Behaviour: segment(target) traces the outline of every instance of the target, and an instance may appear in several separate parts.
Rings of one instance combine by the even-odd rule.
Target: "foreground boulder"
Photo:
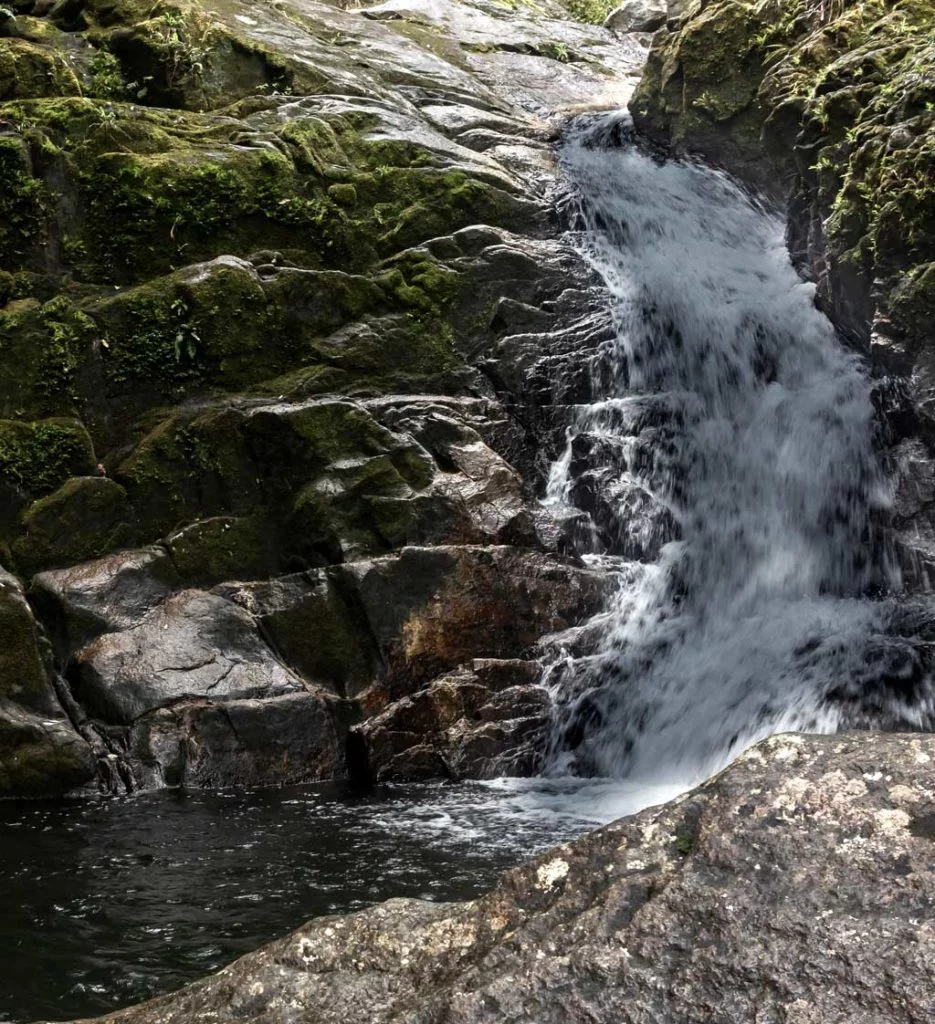
[[[935,737],[851,733],[832,737],[778,737],[753,748],[713,781],[672,803],[629,817],[507,873],[487,897],[457,905],[396,899],[357,914],[319,919],[213,976],[167,997],[100,1019],[121,1024],[341,1022],[418,1024],[488,1022],[697,1022],[780,1021],[792,1024],[928,1022],[935,1013],[935,871],[932,867],[935,813],[931,784]]]

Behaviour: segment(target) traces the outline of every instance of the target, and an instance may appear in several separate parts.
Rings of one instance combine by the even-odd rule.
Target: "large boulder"
[[[319,692],[301,692],[267,698],[222,701],[184,701],[159,709],[140,718],[131,731],[128,743],[136,785],[143,789],[169,787],[197,788],[243,786],[279,786],[332,780],[343,776],[345,768],[344,730],[338,705]]]
[[[619,1024],[623,1021],[678,1021],[683,1024],[761,1020],[805,1024],[844,1021],[862,1024],[917,1024],[935,1014],[935,932],[930,924],[935,884],[931,853],[935,824],[931,779],[935,737],[851,733],[832,737],[777,737],[747,752],[722,774],[687,796],[615,823],[508,873],[488,896],[462,905],[396,899],[357,914],[320,919],[182,991],[101,1019],[116,1024],[235,1024],[281,1024],[286,1018],[337,1024],[352,1019],[365,1024],[514,1022]]]
[[[66,569],[45,571],[34,577],[30,590],[30,600],[43,619],[53,638],[61,661],[66,664],[72,654],[100,634],[130,629],[140,623],[149,611],[181,586],[179,576],[165,548],[154,546],[149,548],[125,551]]]
[[[106,633],[83,648],[75,655],[74,689],[82,704],[93,714],[109,722],[128,725],[143,714],[189,697],[204,697],[216,701],[275,696],[302,691],[302,682],[278,662],[259,636],[252,618],[237,606],[215,595],[192,590],[172,595],[147,614],[139,624],[123,632]]]

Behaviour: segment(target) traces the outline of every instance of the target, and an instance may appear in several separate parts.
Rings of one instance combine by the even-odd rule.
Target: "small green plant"
[[[191,363],[195,360],[201,339],[195,326],[187,320],[190,310],[183,299],[179,298],[173,301],[170,307],[171,312],[179,321],[178,329],[174,341],[174,353],[176,363],[181,363],[184,354]]]
[[[88,256],[86,247],[84,243],[81,239],[69,235],[65,235],[62,240],[62,254],[65,262],[73,265],[84,262]]]
[[[175,89],[181,86],[186,80],[199,79],[204,73],[206,61],[211,49],[212,25],[195,26],[187,24],[182,14],[177,11],[167,11],[158,19],[162,24],[160,39],[164,53],[166,82],[169,89]]]
[[[119,60],[111,52],[104,50],[99,50],[91,59],[89,63],[89,70],[91,77],[91,94],[97,98],[106,99],[123,99],[127,93],[127,85],[124,80]]]
[[[690,854],[696,845],[697,839],[694,830],[683,824],[678,827],[675,834],[675,845],[677,850],[681,855],[686,856]]]
[[[562,0],[564,6],[574,18],[579,21],[591,24],[603,24],[607,17],[618,4],[618,0]]]

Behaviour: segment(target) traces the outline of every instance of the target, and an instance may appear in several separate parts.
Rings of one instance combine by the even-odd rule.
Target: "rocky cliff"
[[[244,3],[234,0],[16,0],[0,7],[0,562],[0,795],[46,795],[76,788],[279,783],[346,777],[458,776],[532,770],[545,704],[536,662],[540,637],[572,627],[599,605],[608,585],[569,555],[565,524],[542,513],[535,498],[566,417],[563,408],[589,388],[581,355],[608,330],[600,292],[581,260],[560,242],[559,191],[549,146],[563,117],[581,103],[624,104],[644,55],[639,44],[569,20],[557,6],[398,0],[362,9],[308,0]]]
[[[482,1022],[679,1022],[683,1024],[759,1021],[789,1024],[923,1024],[935,1015],[935,931],[931,925],[935,883],[931,854],[935,828],[931,775],[935,739],[873,734],[823,738],[779,737],[751,749],[715,780],[670,805],[641,812],[508,873],[490,894],[475,902],[446,905],[399,899],[347,917],[322,918],[183,991],[102,1019],[117,1024],[339,1022],[428,1024]]]
[[[790,249],[802,273],[816,282],[820,303],[846,339],[868,357],[877,382],[876,394],[882,429],[881,444],[888,449],[897,490],[894,522],[897,554],[909,587],[930,589],[935,536],[931,466],[935,439],[931,414],[931,367],[935,344],[935,192],[932,169],[935,158],[935,11],[928,0],[698,0],[682,5],[654,37],[646,72],[630,106],[639,129],[679,152],[698,154],[742,178],[788,210]]]

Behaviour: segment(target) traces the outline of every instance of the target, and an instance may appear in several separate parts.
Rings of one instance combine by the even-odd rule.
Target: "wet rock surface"
[[[551,149],[561,121],[582,104],[622,105],[633,87],[644,53],[640,42],[572,21],[557,4],[511,10],[487,1],[399,0],[360,9],[302,0],[270,5],[184,0],[157,7],[88,1],[68,4],[18,3],[0,15],[0,535],[0,559],[16,576],[23,623],[43,644],[42,715],[12,683],[2,691],[11,722],[0,762],[37,750],[75,749],[80,767],[31,771],[28,785],[11,769],[3,793],[63,792],[96,776],[101,788],[262,784],[374,775],[479,775],[531,769],[544,703],[527,667],[514,685],[481,662],[542,664],[542,634],[570,629],[598,607],[608,586],[574,560],[566,529],[538,501],[573,403],[588,394],[587,357],[610,329],[606,306],[593,275],[561,237],[561,188]],[[426,688],[441,693],[449,675],[459,708],[435,720],[417,773],[397,737],[418,734]],[[368,743],[351,728],[388,713],[393,741]]]
[[[51,653],[27,602],[21,584],[13,575],[0,569],[0,797],[41,795],[50,788],[68,790],[89,781],[95,774],[95,758],[90,748],[66,714],[57,698]]]
[[[661,0],[630,0],[614,9],[608,16],[604,25],[611,30],[619,33],[638,32],[652,32],[664,25],[668,16],[668,6]]]
[[[562,1021],[715,1020],[850,1021],[873,1024],[928,1021],[933,1013],[935,942],[930,921],[935,882],[931,861],[935,816],[930,780],[935,741],[926,736],[865,734],[830,737],[776,737],[752,749],[714,780],[674,802],[622,820],[506,874],[491,894],[471,903],[442,905],[398,899],[350,916],[321,918],[211,977],[171,995],[103,1019],[124,1024],[314,1021]]]

